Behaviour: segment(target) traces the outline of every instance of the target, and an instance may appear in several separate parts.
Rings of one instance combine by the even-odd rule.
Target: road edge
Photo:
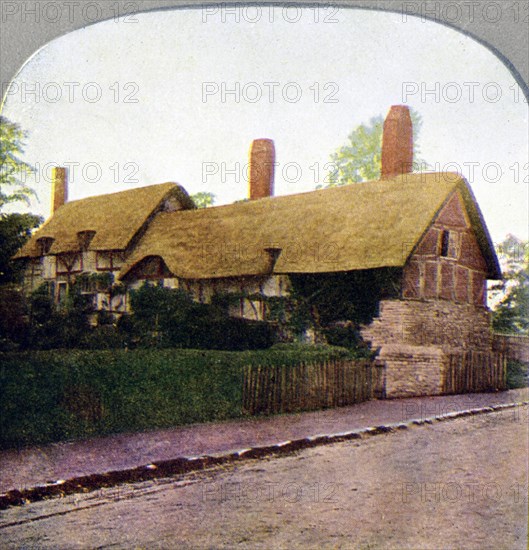
[[[299,439],[284,441],[269,445],[198,456],[184,456],[127,469],[86,475],[39,485],[21,490],[14,489],[0,495],[0,511],[13,506],[18,506],[59,496],[64,496],[80,492],[87,492],[124,483],[132,483],[173,476],[245,460],[288,455],[304,449],[340,442],[361,439],[381,434],[392,433],[412,428],[474,415],[487,414],[529,405],[529,400],[517,402],[507,403],[446,413],[424,418],[417,418],[395,423],[384,424],[331,434],[320,434]]]

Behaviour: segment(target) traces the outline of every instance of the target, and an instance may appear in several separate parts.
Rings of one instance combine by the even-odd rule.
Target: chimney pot
[[[253,200],[273,196],[274,190],[274,173],[275,151],[273,139],[257,139],[252,142],[249,157],[249,199]]]
[[[68,175],[67,168],[63,167],[54,167],[52,170],[52,216],[58,208],[67,202],[68,198]]]
[[[408,106],[396,105],[391,107],[384,123],[383,131],[381,169],[381,178],[386,179],[412,172],[413,166],[413,127]]]

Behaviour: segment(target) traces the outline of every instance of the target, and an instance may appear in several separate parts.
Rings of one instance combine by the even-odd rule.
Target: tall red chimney
[[[413,127],[408,107],[401,105],[394,105],[390,109],[384,123],[383,132],[381,166],[381,179],[387,179],[399,175],[412,172],[413,164]]]
[[[250,200],[258,199],[273,196],[274,190],[274,171],[275,153],[274,142],[270,139],[257,139],[252,142],[249,155],[249,196]]]
[[[58,208],[67,202],[68,198],[68,175],[66,167],[54,167],[52,170],[52,216]]]

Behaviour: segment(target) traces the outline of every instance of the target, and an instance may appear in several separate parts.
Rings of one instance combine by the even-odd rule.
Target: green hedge
[[[59,350],[17,353],[0,353],[0,449],[87,437],[126,431],[140,431],[149,429],[232,418],[241,416],[243,366],[250,364],[268,365],[273,364],[293,365],[303,362],[315,362],[332,358],[349,356],[349,352],[341,348],[300,346],[285,346],[275,349],[238,352],[169,349],[159,350],[106,350],[96,351],[74,350]]]
[[[507,389],[515,389],[527,387],[529,384],[529,364],[514,360],[509,360],[507,363]]]

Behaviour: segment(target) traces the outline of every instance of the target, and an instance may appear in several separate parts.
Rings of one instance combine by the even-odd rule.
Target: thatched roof
[[[181,202],[185,208],[194,208],[194,204],[182,187],[173,183],[164,183],[115,193],[96,196],[66,203],[57,209],[53,216],[40,228],[17,254],[14,258],[35,257],[41,255],[37,241],[40,237],[49,237],[54,239],[49,254],[79,251],[78,231],[96,231],[90,245],[91,250],[124,250],[133,238],[165,199],[174,194]]]
[[[434,173],[430,174],[407,174],[393,179],[355,184],[293,195],[274,197],[199,210],[157,214],[121,271],[120,277],[125,278],[133,266],[150,256],[160,256],[175,276],[188,279],[198,279],[280,273],[316,273],[403,266],[441,208],[456,190],[460,191],[488,268],[489,279],[501,278],[501,273],[491,240],[476,202],[468,185],[462,176],[454,173]],[[273,253],[265,249],[282,249],[274,266]]]

